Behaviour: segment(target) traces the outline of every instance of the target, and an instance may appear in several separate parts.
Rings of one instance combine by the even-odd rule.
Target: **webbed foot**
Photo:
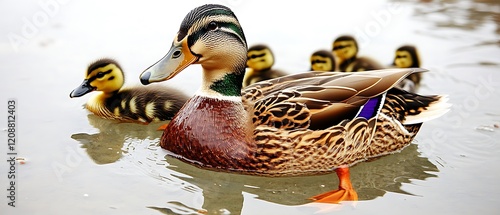
[[[358,201],[358,196],[356,192],[353,188],[350,179],[349,167],[342,167],[335,170],[339,179],[339,189],[331,191],[318,195],[311,197],[310,199],[320,203],[338,203],[342,201]]]

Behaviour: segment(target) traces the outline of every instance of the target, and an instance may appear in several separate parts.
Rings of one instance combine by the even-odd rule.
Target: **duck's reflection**
[[[244,202],[243,193],[253,194],[258,199],[282,205],[299,205],[310,203],[309,197],[332,190],[336,189],[338,185],[338,179],[335,173],[331,174],[315,176],[274,178],[217,172],[198,168],[166,155],[165,151],[155,144],[149,147],[134,147],[143,143],[145,139],[149,139],[148,143],[158,142],[162,132],[156,130],[162,123],[144,126],[130,123],[118,123],[114,121],[102,119],[91,114],[88,117],[89,123],[100,131],[92,134],[82,133],[73,134],[72,138],[80,142],[94,162],[98,164],[106,164],[116,162],[126,153],[131,153],[131,159],[138,159],[139,166],[147,172],[154,172],[156,177],[164,181],[182,181],[182,183],[170,183],[164,189],[174,189],[170,186],[182,187],[183,192],[195,193],[202,192],[203,198],[199,204],[185,203],[178,199],[166,199],[167,204],[147,207],[166,214],[196,214],[206,212],[210,214],[229,212],[233,214],[241,213]],[[416,144],[412,144],[401,152],[383,157],[370,162],[363,162],[351,168],[351,181],[359,196],[359,200],[370,200],[382,196],[388,192],[393,192],[414,195],[401,189],[402,183],[410,183],[412,179],[424,180],[434,175],[439,170],[427,159],[420,156]],[[139,150],[149,150],[145,153]]]
[[[273,178],[242,175],[210,171],[197,168],[167,156],[167,168],[185,174],[191,177],[177,177],[198,187],[202,190],[204,199],[202,208],[210,213],[217,213],[221,211],[228,211],[235,214],[241,213],[244,201],[243,192],[254,194],[259,199],[283,205],[300,205],[312,202],[307,198],[337,188],[338,180],[335,173],[318,176]],[[359,196],[359,200],[370,200],[382,196],[387,192],[393,192],[414,195],[401,189],[402,183],[410,183],[412,179],[424,180],[430,177],[436,177],[433,173],[438,171],[437,167],[427,159],[420,156],[416,145],[412,144],[399,153],[383,157],[373,161],[359,164],[351,169],[352,182]],[[168,205],[162,209],[168,209]],[[163,207],[157,207],[156,211]]]
[[[125,144],[126,142],[139,141],[146,139],[155,139],[160,137],[163,132],[156,129],[163,123],[153,123],[149,125],[143,125],[131,123],[122,123],[115,121],[101,118],[89,113],[88,118],[89,124],[99,130],[97,133],[90,134],[86,133],[77,133],[72,135],[71,138],[80,142],[83,148],[85,148],[87,153],[96,164],[107,164],[115,162],[121,158],[129,149],[127,147],[131,144]]]

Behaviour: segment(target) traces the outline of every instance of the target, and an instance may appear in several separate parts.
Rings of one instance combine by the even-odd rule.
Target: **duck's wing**
[[[360,114],[368,101],[383,102],[383,94],[409,75],[416,72],[423,72],[423,69],[387,69],[353,73],[338,73],[310,72],[291,75],[256,83],[245,88],[242,92],[243,102],[253,104],[252,117],[255,126],[266,125],[284,129],[295,129],[299,128],[322,129],[335,125],[346,119],[352,119]],[[372,115],[380,109],[371,107]]]

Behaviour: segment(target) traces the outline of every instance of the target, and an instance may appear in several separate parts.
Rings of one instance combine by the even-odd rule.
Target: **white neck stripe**
[[[231,101],[236,102],[242,102],[242,97],[240,96],[225,96],[221,94],[214,91],[210,92],[207,92],[201,89],[200,89],[193,95],[197,96],[210,98],[215,99]]]

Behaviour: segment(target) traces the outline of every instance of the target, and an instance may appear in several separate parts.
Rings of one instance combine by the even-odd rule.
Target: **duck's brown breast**
[[[253,142],[251,136],[251,130],[242,104],[237,102],[196,96],[189,100],[169,124],[163,134],[160,143],[161,147],[168,150],[176,156],[188,162],[209,168],[215,168],[229,170],[248,170],[253,150]]]

